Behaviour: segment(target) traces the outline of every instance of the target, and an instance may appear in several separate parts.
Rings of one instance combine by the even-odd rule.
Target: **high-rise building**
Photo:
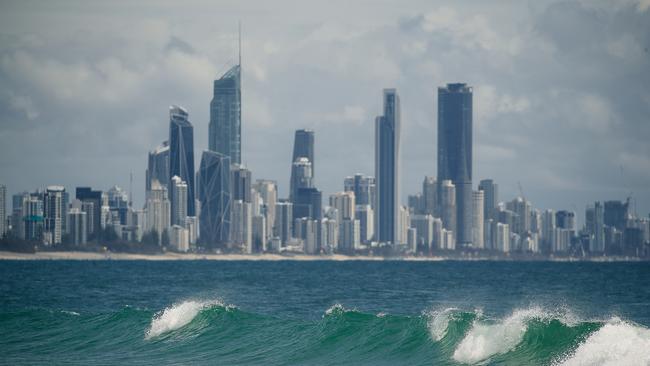
[[[495,245],[495,249],[502,252],[507,253],[511,251],[510,242],[510,232],[509,225],[501,223],[496,223],[496,228],[495,232],[496,236]]]
[[[232,211],[230,244],[234,247],[230,249],[237,249],[244,253],[250,254],[253,252],[252,229],[252,219],[251,204],[250,202],[246,202],[240,199],[232,200]]]
[[[295,219],[294,225],[294,229],[296,232],[296,238],[301,239],[303,244],[303,249],[306,254],[317,254],[319,251],[318,243],[319,221],[317,220],[313,220],[306,217]]]
[[[473,220],[472,221],[473,237],[472,242],[474,248],[483,249],[485,248],[484,239],[484,191],[478,190],[480,191],[473,191],[472,201],[473,205],[472,216]]]
[[[589,248],[591,253],[604,253],[605,251],[604,223],[604,210],[603,206],[600,202],[596,202],[594,208],[594,223],[593,232],[594,238],[592,247]]]
[[[626,228],[628,219],[630,215],[630,204],[629,199],[625,202],[617,201],[604,201],[604,224],[608,226],[616,228],[617,230],[622,231]]]
[[[347,192],[338,192],[330,195],[329,200],[329,205],[337,210],[338,215],[336,218],[337,222],[341,223],[345,220],[355,220],[355,197],[354,192],[349,191]]]
[[[127,225],[127,219],[129,207],[129,201],[128,194],[123,189],[118,186],[114,186],[106,192],[107,196],[109,209],[112,214],[116,216],[115,224]]]
[[[188,188],[187,183],[178,176],[172,177],[170,186],[171,190],[171,224],[185,227],[187,215],[187,200]]]
[[[266,252],[269,235],[267,233],[266,216],[262,215],[256,215],[252,217],[252,238],[253,252],[255,253]]]
[[[101,223],[102,195],[102,191],[94,191],[89,187],[76,187],[76,198],[84,203],[86,203],[84,211],[87,212],[87,216],[89,235],[89,239],[102,227]],[[88,212],[88,210],[92,210],[92,212]]]
[[[246,168],[242,165],[233,164],[231,168],[232,180],[232,200],[241,200],[244,202],[252,203],[251,194],[252,174],[250,170]]]
[[[436,180],[434,177],[426,176],[423,181],[422,188],[423,213],[426,215],[436,216],[437,212],[436,210],[438,198],[438,185]]]
[[[173,249],[178,252],[188,252],[190,244],[189,237],[189,231],[185,227],[178,225],[172,225],[169,230],[170,244]]]
[[[321,222],[321,226],[319,240],[319,247],[326,253],[330,254],[334,251],[338,249],[339,230],[339,226],[335,219],[324,218]]]
[[[375,229],[377,241],[396,244],[398,240],[399,212],[400,201],[399,196],[399,170],[401,117],[400,100],[395,89],[385,89],[383,93],[383,115],[376,118],[375,129],[375,170],[377,195],[375,209]]]
[[[268,241],[272,238],[275,221],[276,203],[278,198],[277,189],[277,182],[270,180],[257,180],[255,184],[255,190],[259,193],[262,200],[261,214],[266,217],[266,229],[267,237],[266,241]]]
[[[312,219],[319,220],[322,218],[322,192],[315,188],[299,188],[294,196],[293,209],[293,215],[294,219],[307,217]]]
[[[148,164],[146,172],[146,176],[145,187],[148,192],[151,188],[151,183],[154,179],[159,181],[160,184],[167,185],[170,175],[169,171],[170,163],[169,161],[170,157],[169,141],[164,141],[160,146],[148,153]]]
[[[40,241],[43,239],[44,221],[44,208],[42,196],[41,192],[35,192],[37,193],[28,194],[23,197],[22,206],[24,235],[23,236],[24,239],[30,241]]]
[[[415,215],[411,217],[410,223],[411,227],[416,229],[416,242],[418,251],[422,251],[426,254],[428,254],[432,248],[432,244],[434,243],[434,218],[429,214],[424,215]]]
[[[195,178],[194,157],[193,134],[193,125],[189,122],[187,111],[181,107],[177,106],[171,106],[169,111],[170,115],[169,144],[170,144],[169,173],[168,182],[174,176],[179,176],[187,185],[187,216],[195,216]]]
[[[362,204],[364,205],[357,204],[355,210],[355,218],[359,220],[360,226],[360,239],[361,243],[367,243],[371,241],[374,235],[374,212],[369,204]]]
[[[472,125],[472,88],[464,84],[457,83],[438,88],[438,152],[437,156],[438,162],[438,181],[451,180],[456,190],[456,208],[457,212],[455,237],[458,244],[464,246],[471,244],[472,240]]]
[[[506,204],[507,209],[515,213],[513,225],[510,229],[512,233],[515,233],[519,235],[523,235],[531,230],[531,213],[532,207],[529,201],[526,200],[522,197],[518,197],[511,201]]]
[[[231,166],[230,157],[220,153],[212,151],[203,151],[198,177],[198,184],[200,207],[199,227],[200,231],[199,239],[207,250],[226,249],[230,239],[231,209],[231,177],[230,168]]]
[[[289,242],[292,237],[293,229],[293,204],[288,201],[280,201],[276,203],[275,217],[274,232],[274,236],[279,238],[281,243],[283,245]]]
[[[566,229],[572,231],[572,235],[575,235],[576,229],[577,228],[576,221],[575,212],[565,210],[561,210],[556,213],[556,228]]]
[[[312,164],[307,157],[299,157],[293,162],[292,166],[290,188],[290,200],[295,203],[295,198],[299,189],[304,188],[313,188],[313,183]]]
[[[376,198],[376,193],[375,178],[371,176],[366,176],[358,173],[353,176],[346,177],[344,181],[344,191],[351,191],[355,193],[355,200],[357,205],[369,205],[374,209]]]
[[[455,187],[451,180],[444,180],[440,182],[440,200],[439,205],[440,209],[440,213],[444,228],[456,235],[456,231],[457,225],[456,220],[457,216],[456,201],[457,196]]]
[[[70,239],[70,244],[77,246],[85,245],[87,241],[87,213],[82,211],[81,210],[81,202],[77,200],[76,201],[68,212],[68,222],[67,233]]]
[[[7,231],[6,198],[6,186],[4,185],[0,185],[0,238],[4,237],[4,236]]]
[[[484,215],[486,220],[489,219],[497,220],[498,200],[498,184],[494,183],[492,179],[485,179],[480,181],[479,186],[479,190],[484,192]]]
[[[213,90],[213,98],[210,104],[209,145],[209,149],[231,158],[231,164],[241,164],[241,36],[240,38],[240,45],[239,62],[228,70],[222,77],[214,81]]]
[[[315,139],[314,130],[300,129],[295,131],[294,144],[292,158],[292,166],[290,182],[290,199],[292,199],[298,188],[302,187],[307,188],[312,187],[312,181],[315,174],[315,158],[314,149]],[[303,164],[308,162],[309,163],[308,172],[302,171],[308,167]],[[295,166],[298,161],[304,162],[301,166]],[[309,178],[309,183],[303,182],[300,180]],[[296,177],[299,173],[302,177]]]
[[[554,211],[550,209],[546,209],[542,214],[542,219],[541,242],[541,250],[546,253],[550,253],[552,250],[552,245],[554,236],[554,232],[556,227],[556,216]]]
[[[359,247],[360,243],[360,227],[359,220],[351,219],[344,219],[339,226],[339,242],[338,248],[340,252],[348,254],[352,254]]]
[[[146,230],[148,233],[154,231],[158,233],[159,240],[161,241],[164,232],[168,230],[171,225],[171,204],[169,200],[167,188],[156,180],[152,181],[151,189],[147,192],[146,205],[146,221],[147,225]]]
[[[45,231],[45,241],[49,244],[54,244],[54,245],[62,243],[62,237],[64,232],[63,225],[63,216],[67,214],[67,210],[64,209],[63,194],[65,190],[64,186],[48,186],[44,196],[44,217],[45,223],[44,227]]]

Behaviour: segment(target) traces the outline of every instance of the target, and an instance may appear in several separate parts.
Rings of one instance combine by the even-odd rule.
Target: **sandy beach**
[[[445,258],[437,257],[430,257],[424,258],[420,257],[390,258],[363,256],[349,256],[337,254],[324,256],[307,255],[297,254],[259,254],[255,255],[239,254],[206,254],[184,253],[145,254],[84,252],[74,251],[23,253],[0,251],[0,260],[145,260],[158,261],[181,260],[210,260],[233,261],[241,260],[258,261],[273,261],[290,260],[305,261],[328,260],[344,261],[351,260],[369,260],[373,261],[392,260],[404,260],[429,261],[442,260]]]

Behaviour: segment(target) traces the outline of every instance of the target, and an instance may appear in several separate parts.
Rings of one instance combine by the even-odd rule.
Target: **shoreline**
[[[541,262],[647,262],[647,259],[623,257],[568,258],[509,258],[487,257],[448,257],[444,256],[422,257],[387,257],[362,255],[352,256],[340,254],[326,255],[284,254],[213,254],[179,253],[170,252],[159,254],[143,254],[131,253],[64,251],[46,251],[31,253],[0,251],[0,261],[9,260],[27,261],[48,260],[69,260],[84,261],[108,260],[131,261],[143,260],[148,261],[177,261],[200,260],[223,261],[401,261],[424,262],[457,261],[476,261]]]

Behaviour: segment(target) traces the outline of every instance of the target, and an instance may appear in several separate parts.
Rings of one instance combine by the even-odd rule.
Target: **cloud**
[[[180,104],[188,108],[194,126],[196,153],[206,147],[212,82],[236,61],[236,18],[243,18],[243,145],[245,160],[256,178],[278,179],[284,193],[288,180],[293,131],[298,128],[315,128],[319,168],[316,183],[326,193],[340,190],[343,177],[359,171],[373,175],[374,135],[372,120],[381,113],[381,90],[395,86],[401,95],[403,118],[403,195],[419,190],[423,175],[436,172],[436,88],[448,82],[466,82],[474,87],[475,180],[491,176],[501,184],[504,200],[517,194],[516,182],[521,181],[530,197],[546,208],[575,201],[575,190],[582,187],[601,199],[609,199],[622,183],[610,173],[624,166],[627,171],[646,170],[650,136],[650,56],[650,12],[647,0],[616,3],[553,0],[533,3],[450,3],[441,7],[427,1],[409,0],[401,4],[369,7],[365,4],[336,2],[302,4],[280,1],[271,5],[234,2],[200,7],[175,7],[152,2],[132,7],[128,14],[109,4],[100,15],[87,3],[65,7],[46,4],[40,13],[24,5],[0,14],[0,168],[12,191],[53,183],[105,187],[128,184],[128,172],[143,175],[147,152],[167,137],[167,105]],[[650,210],[649,176],[635,173],[624,179]],[[135,200],[144,195],[139,187]]]

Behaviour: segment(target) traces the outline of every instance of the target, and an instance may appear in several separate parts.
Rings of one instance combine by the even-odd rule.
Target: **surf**
[[[155,338],[188,325],[201,311],[215,307],[224,308],[228,308],[221,300],[187,300],[170,306],[155,314],[151,321],[150,327],[145,334],[145,339],[148,340]]]

